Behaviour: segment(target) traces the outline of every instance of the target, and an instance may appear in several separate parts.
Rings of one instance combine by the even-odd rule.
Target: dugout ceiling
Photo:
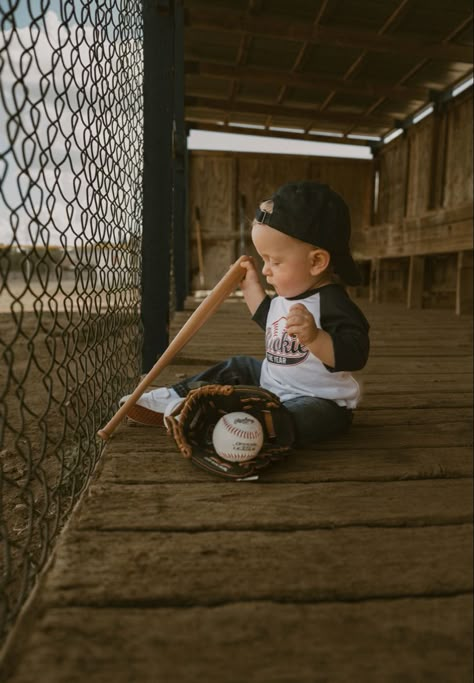
[[[367,144],[351,136],[383,137],[395,128],[409,124],[417,113],[430,102],[443,100],[454,85],[462,81],[472,73],[473,52],[472,28],[473,10],[471,0],[185,0],[185,117],[190,128],[261,134],[305,139]]]

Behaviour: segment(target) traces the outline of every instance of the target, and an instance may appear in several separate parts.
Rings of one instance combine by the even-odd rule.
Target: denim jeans
[[[342,434],[348,430],[352,422],[353,411],[337,404],[330,400],[308,396],[301,396],[281,403],[292,416],[296,439],[295,446],[303,447],[323,440],[331,436]],[[260,386],[261,361],[249,356],[234,356],[172,386],[180,396],[186,396],[189,390],[205,384],[220,384]]]

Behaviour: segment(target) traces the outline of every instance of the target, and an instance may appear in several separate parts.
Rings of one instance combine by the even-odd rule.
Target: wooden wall
[[[360,229],[355,237],[354,252],[357,258],[371,261],[371,298],[376,301],[401,301],[414,308],[428,307],[451,308],[458,313],[472,312],[473,189],[472,108],[472,93],[449,102],[419,123],[408,128],[405,134],[382,148],[374,161],[374,168],[379,174],[378,206],[371,223]]]
[[[472,129],[472,94],[468,93],[438,107],[436,112],[417,124],[409,127],[403,135],[381,148],[373,161],[247,153],[195,152],[190,153],[189,210],[191,245],[191,286],[193,290],[212,288],[240,253],[254,253],[250,238],[250,229],[256,206],[282,184],[291,180],[312,179],[327,183],[343,195],[351,208],[353,253],[361,268],[366,283],[354,293],[379,301],[399,301],[412,308],[429,307],[451,308],[459,313],[472,311],[473,184]],[[376,172],[379,177],[378,199],[374,194]]]
[[[351,208],[353,236],[370,222],[373,178],[373,166],[371,161],[265,154],[210,152],[196,152],[190,154],[190,184],[189,207],[191,245],[191,289],[211,288],[240,254],[242,235],[245,243],[244,252],[254,254],[250,236],[251,223],[257,207],[264,199],[269,198],[280,185],[295,180],[311,179],[326,183],[343,195]],[[202,260],[200,268],[199,246],[201,242]]]

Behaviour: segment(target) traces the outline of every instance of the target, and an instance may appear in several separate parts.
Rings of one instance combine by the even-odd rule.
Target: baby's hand
[[[316,324],[314,317],[303,304],[295,304],[290,309],[287,318],[287,331],[290,336],[296,336],[299,342],[306,346],[315,341],[319,333],[319,329]]]
[[[253,257],[247,255],[240,263],[241,267],[245,269],[246,273],[244,279],[241,281],[240,286],[243,291],[247,290],[256,284],[260,286],[260,282],[258,274]]]

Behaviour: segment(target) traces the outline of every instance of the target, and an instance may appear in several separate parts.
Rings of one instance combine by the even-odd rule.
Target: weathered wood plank
[[[403,363],[403,370],[405,374],[410,375],[417,374],[430,376],[435,373],[441,376],[448,375],[452,372],[460,374],[469,374],[473,366],[472,356],[455,356],[449,359],[432,356],[425,358],[421,357],[409,358],[404,358]],[[400,375],[400,367],[395,360],[393,363],[388,362],[384,357],[370,357],[368,362],[361,374],[370,379],[378,377],[381,378],[395,374]]]
[[[97,484],[93,486],[77,518],[78,528],[107,529],[201,530],[222,529],[292,529],[321,528],[359,525],[380,526],[411,526],[462,523],[470,522],[472,518],[472,486],[470,481],[461,479],[388,482],[309,483],[305,485],[287,483],[262,484],[257,482],[237,482],[227,483],[216,478],[209,483],[183,484],[117,485]]]
[[[427,230],[426,225],[428,221],[423,225],[420,220],[417,225],[408,219],[395,223],[387,223],[369,226],[365,235],[366,243],[358,245],[358,258],[411,256],[413,254],[433,254],[473,249],[472,230],[472,207],[471,216],[463,220],[450,221],[433,225]]]
[[[402,358],[407,355],[414,356],[429,356],[433,355],[449,357],[453,355],[467,355],[470,350],[470,344],[468,340],[455,341],[451,344],[444,340],[441,342],[428,344],[419,342],[424,340],[415,340],[402,339],[394,341],[391,337],[391,339],[375,340],[371,343],[371,355],[390,355],[394,360],[398,357]]]
[[[472,392],[459,392],[451,393],[444,391],[421,391],[417,392],[414,390],[411,394],[405,394],[402,392],[398,394],[384,393],[371,394],[370,392],[364,394],[360,405],[366,408],[374,409],[381,408],[402,408],[425,409],[452,407],[467,407],[472,406]]]
[[[472,590],[472,525],[427,527],[413,529],[341,529],[287,532],[208,532],[200,533],[108,532],[87,531],[70,533],[60,545],[42,597],[50,605],[62,606],[153,605],[158,606],[209,605],[243,601],[270,600],[289,602],[345,601],[389,597],[454,595]]]
[[[471,407],[451,408],[433,408],[429,410],[424,410],[412,408],[405,408],[371,410],[360,407],[355,414],[354,420],[357,425],[385,426],[394,425],[401,425],[411,428],[412,425],[426,425],[434,423],[446,423],[455,422],[472,424],[473,414],[473,410]]]
[[[471,477],[473,469],[472,449],[468,447],[454,448],[427,448],[363,450],[357,452],[329,451],[322,446],[316,451],[295,451],[282,462],[266,469],[259,477],[266,482],[299,482],[303,483],[333,481],[382,481],[416,479]],[[156,443],[153,436],[149,435],[140,440],[139,444],[117,445],[104,460],[101,473],[101,482],[130,484],[135,483],[209,482],[214,480],[210,474],[194,466],[182,457],[171,444],[164,446]]]
[[[339,437],[332,438],[328,444],[333,449],[343,448],[347,450],[353,450],[361,448],[376,448],[383,447],[389,444],[393,447],[449,446],[464,446],[472,444],[472,427],[469,422],[462,422],[431,424],[428,430],[424,424],[412,424],[406,429],[402,429],[400,425],[375,426],[367,425],[358,425],[356,420],[349,434]]]
[[[472,429],[470,421],[463,421],[431,423],[428,430],[425,424],[412,423],[408,428],[401,429],[400,423],[382,425],[379,419],[378,424],[371,425],[368,419],[359,424],[356,416],[354,423],[349,433],[337,437],[333,437],[324,445],[324,449],[349,451],[385,448],[388,444],[393,448],[456,446],[468,446],[472,444]],[[138,449],[140,436],[146,428],[135,426],[129,428],[131,436],[135,435]],[[162,428],[147,428],[148,432],[163,432]],[[316,453],[322,444],[315,444]]]
[[[411,683],[471,681],[472,628],[470,524],[472,520],[472,383],[472,319],[422,309],[415,315],[402,307],[362,304],[372,325],[373,352],[367,366],[358,376],[363,387],[363,399],[350,434],[297,452],[263,473],[259,482],[231,483],[213,477],[182,458],[165,430],[122,426],[109,442],[95,478],[58,546],[56,557],[38,595],[36,618],[26,621],[26,637],[18,639],[17,674],[11,683],[119,682],[192,683],[202,679],[211,683],[283,683],[407,681]],[[170,384],[230,355],[245,352],[262,358],[263,336],[240,301],[228,301],[155,383]],[[173,320],[173,336],[196,305]],[[241,333],[237,348],[235,328]],[[449,337],[439,334],[449,327]]]
[[[384,681],[405,681],[409,683],[467,683],[472,680],[472,601],[468,595],[449,598],[423,598],[309,605],[277,604],[273,602],[241,603],[210,608],[174,609],[118,609],[76,608],[52,609],[42,616],[32,637],[31,646],[19,660],[15,683],[92,683],[132,683],[194,683],[201,680],[210,683],[312,683],[316,681],[380,683]]]
[[[404,376],[398,378],[376,375],[360,376],[360,384],[368,391],[375,393],[379,392],[396,394],[401,393],[416,392],[421,390],[424,392],[435,391],[468,392],[472,390],[472,379],[466,372],[458,373],[451,372],[443,374],[438,373],[422,374],[418,374],[415,378]]]

